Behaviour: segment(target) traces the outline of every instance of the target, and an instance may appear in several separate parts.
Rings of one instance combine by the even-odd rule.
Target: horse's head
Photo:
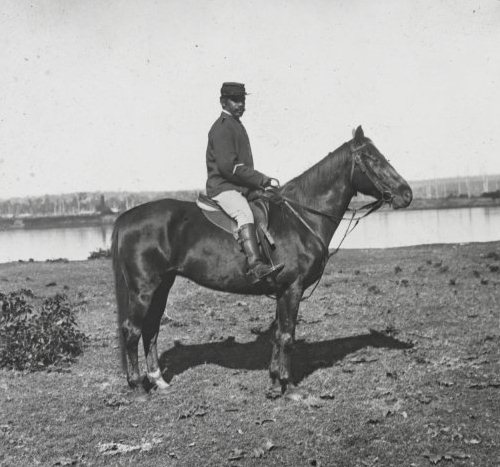
[[[395,209],[407,207],[412,202],[412,190],[406,181],[401,177],[384,156],[380,153],[371,140],[365,137],[361,125],[355,130],[353,139],[350,144],[353,161],[351,176],[352,185],[355,190],[391,204]]]

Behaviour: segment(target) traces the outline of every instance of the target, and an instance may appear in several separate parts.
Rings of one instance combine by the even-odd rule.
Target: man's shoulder
[[[215,133],[220,132],[238,130],[238,123],[234,118],[229,115],[222,113],[213,124],[210,130],[210,133]]]

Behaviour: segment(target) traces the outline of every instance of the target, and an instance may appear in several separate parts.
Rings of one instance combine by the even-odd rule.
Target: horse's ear
[[[363,143],[363,142],[365,138],[363,130],[361,126],[361,125],[354,130],[353,131],[353,138],[355,142],[355,143],[359,144]]]

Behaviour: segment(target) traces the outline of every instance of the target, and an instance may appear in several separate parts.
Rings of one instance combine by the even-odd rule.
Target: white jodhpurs
[[[253,214],[246,198],[239,192],[235,190],[228,191],[225,191],[211,198],[216,201],[225,212],[237,222],[238,230],[245,224],[254,223],[254,219]]]

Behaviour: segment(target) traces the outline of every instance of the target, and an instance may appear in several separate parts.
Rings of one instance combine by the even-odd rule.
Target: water
[[[490,207],[488,208],[469,208],[434,210],[406,210],[377,212],[361,220],[353,232],[347,236],[341,248],[379,248],[438,243],[449,243],[482,242],[500,240],[500,207]],[[346,229],[347,222],[343,221],[335,234],[330,247],[336,247],[340,241]]]
[[[0,231],[0,263],[12,261],[33,259],[37,261],[43,261],[47,259],[66,258],[72,260],[80,260],[87,259],[90,253],[100,248],[109,248],[111,241],[112,225],[107,226],[77,227],[43,229],[17,230]]]
[[[491,208],[467,208],[443,210],[407,210],[377,212],[362,220],[344,242],[341,248],[379,248],[436,243],[448,243],[479,242],[500,240],[500,206]],[[0,231],[0,263],[12,261],[33,259],[39,261],[58,258],[66,258],[72,260],[85,260],[93,250],[110,247],[112,226],[98,226],[96,227],[83,227],[31,230],[16,230]],[[330,246],[335,248],[343,236],[347,223],[343,221],[336,233]]]

